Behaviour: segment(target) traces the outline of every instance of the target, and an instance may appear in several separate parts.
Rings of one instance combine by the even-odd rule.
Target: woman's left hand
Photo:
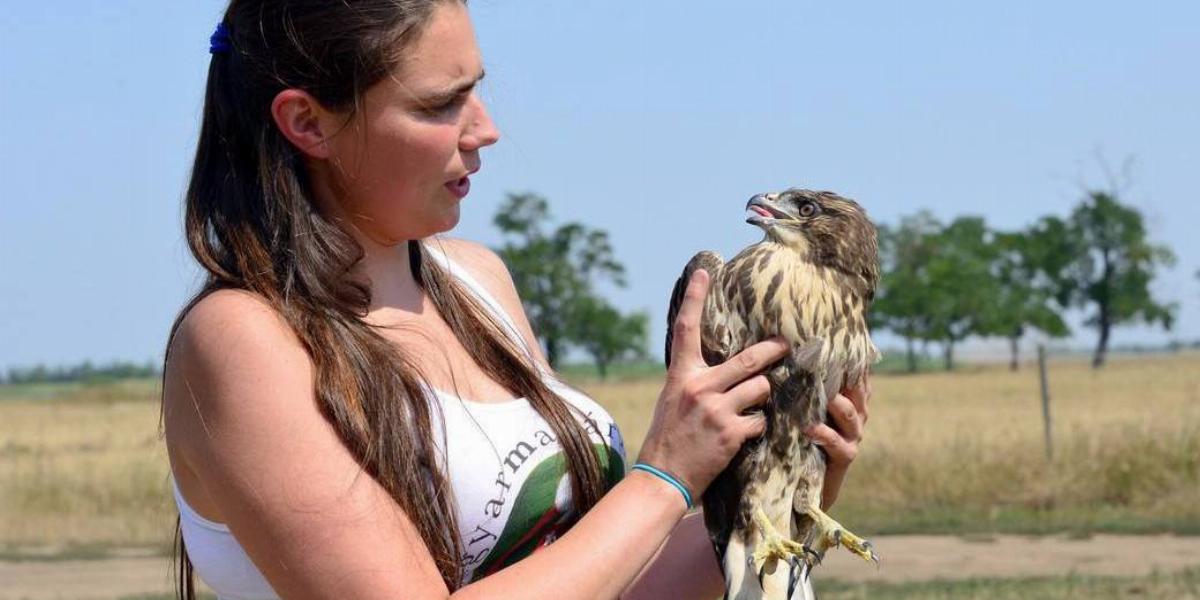
[[[868,405],[872,394],[869,375],[857,386],[844,389],[829,402],[827,412],[831,418],[832,426],[822,423],[815,424],[806,429],[804,433],[816,444],[824,448],[828,457],[821,502],[821,510],[827,510],[833,504],[837,497],[850,465],[857,455],[868,416]]]

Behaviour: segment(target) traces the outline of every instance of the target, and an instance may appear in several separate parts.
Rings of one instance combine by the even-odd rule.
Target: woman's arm
[[[688,514],[677,524],[667,540],[659,549],[652,560],[621,595],[622,600],[655,600],[665,598],[718,598],[724,591],[724,579],[705,526],[702,512],[697,511]]]
[[[165,432],[173,464],[183,464],[195,474],[215,514],[204,515],[225,523],[276,592],[283,598],[349,598],[446,597],[446,591],[429,552],[412,522],[375,480],[364,473],[319,409],[312,380],[314,373],[308,354],[283,320],[264,301],[246,292],[223,290],[209,295],[188,312],[173,340],[165,376],[164,403]]]
[[[189,312],[173,341],[164,393],[166,430],[173,460],[194,471],[223,520],[276,591],[284,598],[445,598],[448,594],[429,553],[411,521],[372,477],[366,476],[321,413],[315,398],[312,366],[302,346],[284,322],[264,303],[248,293],[224,291],[212,294]],[[456,597],[583,599],[616,597],[642,569],[684,513],[684,504],[676,489],[640,471],[625,478],[556,543],[505,569],[457,592]],[[763,399],[769,387],[763,377],[754,375],[788,351],[780,341],[758,343],[727,365],[707,368],[699,354],[698,321],[708,277],[699,274],[689,288],[677,331],[677,356],[656,407],[655,420],[643,450],[645,460],[672,472],[699,494],[746,438],[761,433],[762,420],[738,414]]]
[[[511,566],[460,590],[453,598],[521,598],[554,600],[571,599],[616,598],[651,558],[686,511],[682,498],[678,492],[653,476],[635,470],[614,487],[559,540]]]

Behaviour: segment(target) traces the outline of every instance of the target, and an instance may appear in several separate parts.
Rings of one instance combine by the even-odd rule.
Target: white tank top
[[[524,398],[499,403],[468,401],[443,390],[431,390],[444,416],[446,439],[439,439],[438,410],[433,411],[435,440],[455,497],[464,557],[464,583],[481,578],[515,562],[559,538],[579,517],[572,508],[570,487],[565,476],[564,454],[548,424]],[[223,600],[267,600],[279,598],[225,525],[204,519],[189,506],[172,479],[186,550],[198,577]],[[541,371],[547,387],[588,417],[580,420],[599,452],[610,487],[624,476],[625,451],[620,433],[610,415],[589,397],[559,381],[551,372]],[[489,309],[519,346],[529,351],[510,315],[466,270],[430,246],[424,246],[424,256],[438,261]]]

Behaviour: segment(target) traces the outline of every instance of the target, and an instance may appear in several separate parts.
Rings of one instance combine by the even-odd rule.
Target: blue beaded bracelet
[[[632,466],[632,470],[638,470],[646,472],[656,476],[674,487],[682,494],[688,509],[693,508],[693,501],[690,493],[684,485],[675,478],[663,471],[652,466],[642,463],[637,463]]]

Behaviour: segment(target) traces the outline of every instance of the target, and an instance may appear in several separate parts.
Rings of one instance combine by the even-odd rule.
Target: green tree
[[[917,369],[916,342],[933,338],[932,322],[928,308],[930,302],[929,265],[935,253],[935,239],[943,227],[930,212],[924,211],[903,218],[897,227],[882,225],[878,228],[881,259],[881,279],[871,311],[872,326],[887,328],[905,339],[907,371],[914,373]]]
[[[584,297],[575,305],[570,338],[591,356],[602,380],[607,378],[609,365],[627,357],[645,358],[648,336],[649,315],[644,312],[636,312],[626,316],[598,297]]]
[[[496,250],[508,266],[534,329],[545,347],[547,359],[552,366],[557,366],[566,350],[582,331],[594,332],[597,327],[583,328],[572,322],[583,314],[581,307],[596,299],[593,285],[601,279],[606,279],[621,287],[625,286],[624,267],[615,259],[607,232],[587,228],[580,223],[572,222],[549,229],[550,212],[546,199],[534,193],[510,194],[492,221],[508,239]]]
[[[1023,250],[1039,283],[1051,296],[1060,308],[1066,309],[1072,305],[1078,283],[1074,273],[1074,267],[1080,255],[1085,252],[1083,244],[1067,220],[1052,215],[1043,217],[1026,231],[1027,242]]]
[[[1010,346],[1010,369],[1016,371],[1019,367],[1019,342],[1029,328],[1036,329],[1052,337],[1061,337],[1071,333],[1061,315],[1061,305],[1055,302],[1060,286],[1058,282],[1046,275],[1046,271],[1058,273],[1071,256],[1055,250],[1056,240],[1047,236],[1039,224],[1027,231],[995,234],[996,260],[993,270],[997,283],[997,294],[991,304],[990,317],[985,329],[1008,339]]]
[[[933,337],[942,343],[945,369],[954,370],[954,347],[971,335],[992,335],[996,333],[999,320],[996,316],[997,299],[1000,294],[999,283],[990,270],[997,256],[997,247],[983,219],[978,217],[959,217],[933,238],[933,254],[928,265],[928,302],[926,306],[931,323]]]
[[[1149,241],[1141,212],[1121,203],[1115,192],[1088,190],[1085,198],[1075,209],[1068,220],[1069,230],[1079,250],[1066,278],[1072,282],[1068,290],[1074,303],[1082,307],[1095,306],[1095,312],[1087,317],[1086,324],[1098,330],[1099,335],[1092,366],[1098,368],[1104,365],[1112,327],[1123,323],[1142,322],[1149,324],[1160,324],[1168,331],[1172,326],[1176,305],[1160,302],[1152,297],[1149,286],[1159,269],[1173,265],[1175,260],[1174,254],[1168,247],[1154,244]]]

